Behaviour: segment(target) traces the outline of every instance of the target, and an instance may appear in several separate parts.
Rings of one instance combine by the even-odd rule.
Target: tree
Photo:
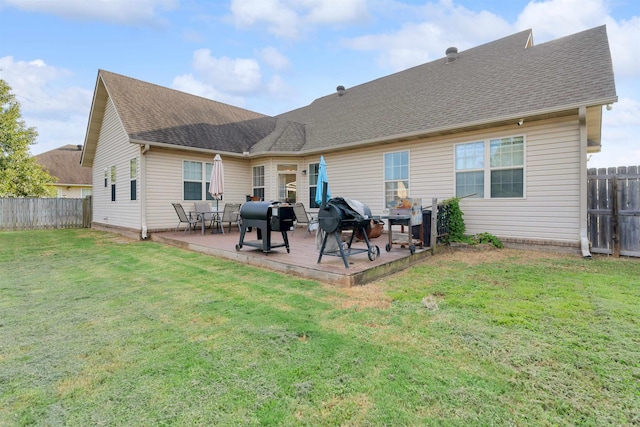
[[[27,127],[22,119],[19,103],[11,92],[11,88],[4,80],[0,79],[0,197],[32,197],[55,196],[55,190],[53,186],[54,178],[37,163],[30,153],[29,146],[35,143],[35,139],[37,135],[35,128]]]

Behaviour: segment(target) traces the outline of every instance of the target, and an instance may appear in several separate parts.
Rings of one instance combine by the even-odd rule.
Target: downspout
[[[588,210],[587,205],[588,196],[587,189],[587,150],[588,144],[586,120],[586,106],[581,106],[578,111],[579,115],[579,127],[580,167],[580,185],[579,189],[580,195],[579,217],[580,231],[580,241],[581,251],[584,258],[591,259],[591,254],[589,249],[590,245],[588,238],[587,227],[587,214]]]
[[[146,158],[145,154],[149,151],[150,147],[148,143],[140,146],[141,150],[140,163],[140,187],[141,219],[141,228],[142,226],[141,235],[141,239],[147,239],[148,235],[147,234],[146,208],[147,204],[146,199]]]

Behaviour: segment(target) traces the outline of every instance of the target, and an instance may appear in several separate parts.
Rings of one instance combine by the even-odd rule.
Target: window
[[[205,166],[205,173],[204,178],[206,182],[205,200],[214,200],[214,197],[209,193],[210,183],[211,173],[213,168],[213,164],[211,163],[206,163]]]
[[[483,198],[487,195],[491,198],[524,198],[524,136],[518,136],[482,141],[455,145],[456,193],[456,197],[469,197]],[[484,161],[489,158],[489,162]]]
[[[490,147],[491,179],[491,198],[522,198],[524,194],[524,138],[521,136],[490,140]]]
[[[92,189],[81,189],[81,198],[86,198],[88,196],[92,195]]]
[[[409,151],[400,152],[388,153],[384,155],[384,169],[385,191],[385,206],[388,208],[396,205],[399,199],[408,197],[409,193]]]
[[[213,196],[208,192],[210,183],[208,181],[211,175],[213,164],[193,161],[183,161],[183,200],[213,200]]]
[[[111,166],[110,174],[111,182],[111,201],[116,201],[116,166]]]
[[[105,169],[104,172],[104,187],[107,188],[108,186],[108,181],[109,173],[108,169]]]
[[[137,200],[137,160],[138,159],[134,158],[130,160],[130,200]]]
[[[252,179],[253,195],[254,197],[258,197],[260,200],[264,200],[265,192],[264,186],[265,184],[264,170],[264,166],[257,166],[253,168],[253,181]]]
[[[455,149],[456,187],[456,197],[469,197],[484,198],[484,142],[474,142],[456,145]]]
[[[183,164],[183,200],[203,200],[203,184],[202,186],[203,179],[202,162],[184,161]]]
[[[309,189],[309,208],[319,208],[320,206],[316,203],[315,199],[316,195],[318,178],[319,167],[319,163],[313,163],[308,165]]]

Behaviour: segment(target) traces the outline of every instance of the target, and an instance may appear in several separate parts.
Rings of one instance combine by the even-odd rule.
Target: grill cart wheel
[[[235,249],[237,250],[235,251],[240,251],[240,250],[242,247],[242,245],[236,244]]]
[[[391,246],[388,242],[385,247],[386,251],[389,252],[390,252],[391,248]]]
[[[374,261],[380,254],[380,248],[376,245],[372,246],[370,246],[369,250],[368,257],[370,261]]]

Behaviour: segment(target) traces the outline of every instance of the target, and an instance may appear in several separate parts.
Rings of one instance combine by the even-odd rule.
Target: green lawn
[[[90,230],[0,232],[0,425],[92,426],[295,425],[347,426],[498,425],[574,425],[611,426],[640,424],[640,260],[598,257],[588,261],[577,256],[503,249],[476,253],[444,251],[399,274],[362,287],[343,289],[150,242],[132,242],[118,236]]]

